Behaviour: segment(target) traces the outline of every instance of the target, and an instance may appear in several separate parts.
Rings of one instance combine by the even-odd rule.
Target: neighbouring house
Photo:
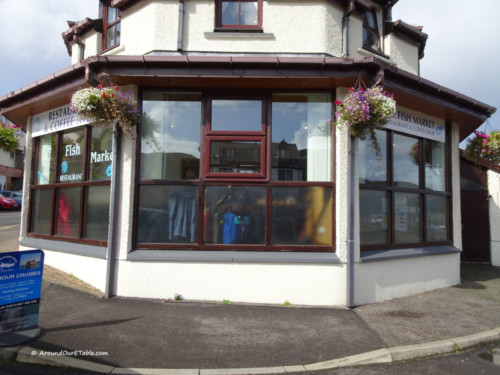
[[[27,131],[25,188],[20,249],[43,248],[47,264],[65,270],[110,295],[171,299],[176,292],[189,299],[324,305],[356,306],[460,283],[461,229],[459,143],[495,112],[495,108],[420,77],[419,62],[423,57],[427,36],[420,28],[392,19],[392,8],[398,0],[266,0],[244,1],[202,0],[99,0],[100,18],[72,22],[62,35],[73,65],[0,98],[1,113]],[[375,152],[370,139],[360,140],[333,126],[337,101],[343,101],[352,86],[379,84],[395,96],[397,111],[384,129],[375,131],[380,153]],[[79,118],[68,105],[74,91],[100,85],[130,90],[138,100],[142,118],[135,138],[106,127],[93,127],[86,118]]]
[[[5,190],[22,190],[23,184],[24,158],[25,142],[26,144],[25,133],[19,128],[17,132],[19,139],[19,146],[14,150],[8,152],[0,149],[0,191]],[[8,119],[1,115],[0,116],[0,122],[1,122],[10,126],[13,125]]]
[[[497,229],[500,224],[500,166],[478,160],[469,160],[462,151],[460,163],[461,182],[460,180],[462,215],[462,239],[463,243],[461,257],[462,261],[490,263],[495,266],[500,266],[500,233]]]

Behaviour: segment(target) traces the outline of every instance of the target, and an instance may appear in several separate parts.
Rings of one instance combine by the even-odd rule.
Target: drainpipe
[[[347,223],[349,227],[347,243],[346,276],[346,283],[347,287],[346,294],[347,307],[351,308],[355,306],[354,301],[354,244],[355,212],[355,180],[354,176],[355,172],[355,141],[354,137],[350,136],[348,152],[349,156],[349,178],[348,197],[347,199],[349,203]]]
[[[354,4],[353,0],[351,0],[349,5],[347,9],[344,13],[342,21],[343,33],[343,46],[342,57],[348,57],[349,55],[349,24],[350,16],[352,12],[354,9]]]
[[[117,177],[120,165],[119,166],[120,142],[118,122],[116,120],[113,125],[113,136],[112,145],[113,149],[112,154],[112,167],[110,193],[109,221],[108,228],[108,235],[107,258],[106,273],[105,298],[109,298],[115,296],[115,289],[116,271],[115,267],[116,261],[116,229],[118,228],[117,221],[118,206],[119,202],[116,198]]]
[[[184,0],[179,0],[179,4],[178,25],[178,33],[177,44],[177,48],[180,52],[183,48],[183,36],[184,6]]]

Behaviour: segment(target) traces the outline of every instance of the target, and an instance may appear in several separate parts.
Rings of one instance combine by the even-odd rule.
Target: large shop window
[[[425,246],[450,243],[450,195],[447,177],[449,173],[447,153],[448,144],[429,139],[419,138],[390,131],[378,130],[376,134],[381,150],[381,159],[377,158],[370,140],[359,142],[360,221],[361,250],[401,248],[419,246]]]
[[[333,211],[332,148],[331,127],[328,123],[332,109],[330,93],[280,93],[264,96],[216,96],[193,92],[160,92],[148,91],[143,94],[143,122],[142,127],[140,180],[137,203],[136,243],[139,249],[257,250],[266,251],[333,251]]]
[[[100,245],[106,244],[108,234],[110,180],[112,164],[112,130],[86,126],[40,136],[34,139],[34,151],[35,161],[32,177],[29,236]]]
[[[262,28],[262,0],[216,0],[216,29],[229,30],[253,30]]]

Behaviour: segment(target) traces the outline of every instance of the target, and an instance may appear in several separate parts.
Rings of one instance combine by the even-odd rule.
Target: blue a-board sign
[[[42,250],[30,250],[26,251],[20,251],[0,253],[0,346],[16,345],[30,340],[38,336],[40,330],[38,324],[39,310],[42,281],[44,258],[44,254]]]

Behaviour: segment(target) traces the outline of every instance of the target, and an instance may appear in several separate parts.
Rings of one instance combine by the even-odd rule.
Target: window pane
[[[108,12],[107,23],[113,23],[116,19],[117,13],[117,9],[115,8],[108,7]]]
[[[86,191],[85,206],[84,233],[83,237],[86,238],[105,241],[108,239],[109,213],[109,208],[110,186],[89,186]]]
[[[438,191],[445,191],[445,144],[440,142],[425,140],[425,155],[426,161],[425,166],[426,188]]]
[[[363,140],[359,140],[359,184],[366,184],[372,183],[381,184],[387,184],[387,139],[386,132],[381,130],[375,130],[377,140],[380,147],[381,156],[381,160],[379,160],[373,147],[370,139]]]
[[[415,147],[419,148],[419,143],[418,139],[397,134],[394,134],[393,143],[393,155],[394,177],[394,184],[399,187],[415,188],[419,188],[419,168],[418,161],[413,156],[415,152]]]
[[[44,234],[50,234],[50,221],[52,202],[52,189],[38,189],[33,191],[31,206],[31,232],[35,233]]]
[[[60,178],[60,182],[78,182],[82,181],[82,173],[84,145],[84,132],[83,128],[78,130],[70,130],[63,132],[63,143],[60,151],[61,163],[60,167],[61,173]]]
[[[71,188],[62,188],[57,190],[56,205],[56,227],[55,234],[57,235],[69,237],[78,237],[78,229],[80,209],[80,195],[81,187],[73,187]]]
[[[331,181],[331,126],[329,122],[331,115],[331,96],[327,94],[277,94],[273,96],[272,111],[272,129],[271,170],[272,180],[317,181]]]
[[[218,131],[262,131],[262,101],[258,100],[212,100],[212,116],[211,129]]]
[[[273,245],[284,245],[288,244],[301,245],[332,245],[332,203],[331,188],[317,187],[277,187],[272,189],[271,240]]]
[[[440,196],[427,195],[426,213],[427,215],[427,241],[447,241],[449,238],[448,221],[449,217],[448,202],[448,198]]]
[[[138,228],[138,243],[191,243],[196,242],[197,235],[198,205],[198,188],[194,186],[140,185]]]
[[[222,24],[225,25],[238,25],[239,23],[239,6],[238,1],[222,1]]]
[[[108,27],[106,33],[106,48],[110,48],[111,46],[115,45],[115,32],[116,28],[115,25],[110,27]]]
[[[422,241],[421,218],[421,200],[419,194],[401,193],[395,193],[394,209],[395,241],[397,243],[418,243]]]
[[[242,2],[241,5],[241,15],[240,24],[243,25],[248,25],[257,26],[258,22],[257,1],[253,1],[249,2]]]
[[[201,93],[177,93],[173,94],[161,92],[145,92],[143,106],[141,157],[141,179],[150,179],[179,180],[195,179],[199,178],[200,142],[201,107]]]
[[[35,184],[49,184],[54,182],[55,171],[54,170],[56,152],[55,148],[56,138],[55,134],[49,134],[40,137],[39,148],[37,158],[37,169],[35,179]]]
[[[90,160],[89,180],[93,181],[102,180],[110,180],[111,176],[112,168],[112,130],[100,127],[92,127],[91,149]]]
[[[385,244],[389,243],[389,214],[388,193],[384,191],[377,191],[360,189],[360,237],[361,245]]]
[[[115,31],[115,44],[120,44],[121,30],[121,22],[120,22],[115,25],[116,26]]]
[[[229,173],[261,173],[261,142],[245,141],[210,141],[210,172]]]
[[[204,242],[210,244],[261,244],[265,243],[265,213],[266,191],[265,187],[245,186],[207,186],[205,192],[204,225]]]

